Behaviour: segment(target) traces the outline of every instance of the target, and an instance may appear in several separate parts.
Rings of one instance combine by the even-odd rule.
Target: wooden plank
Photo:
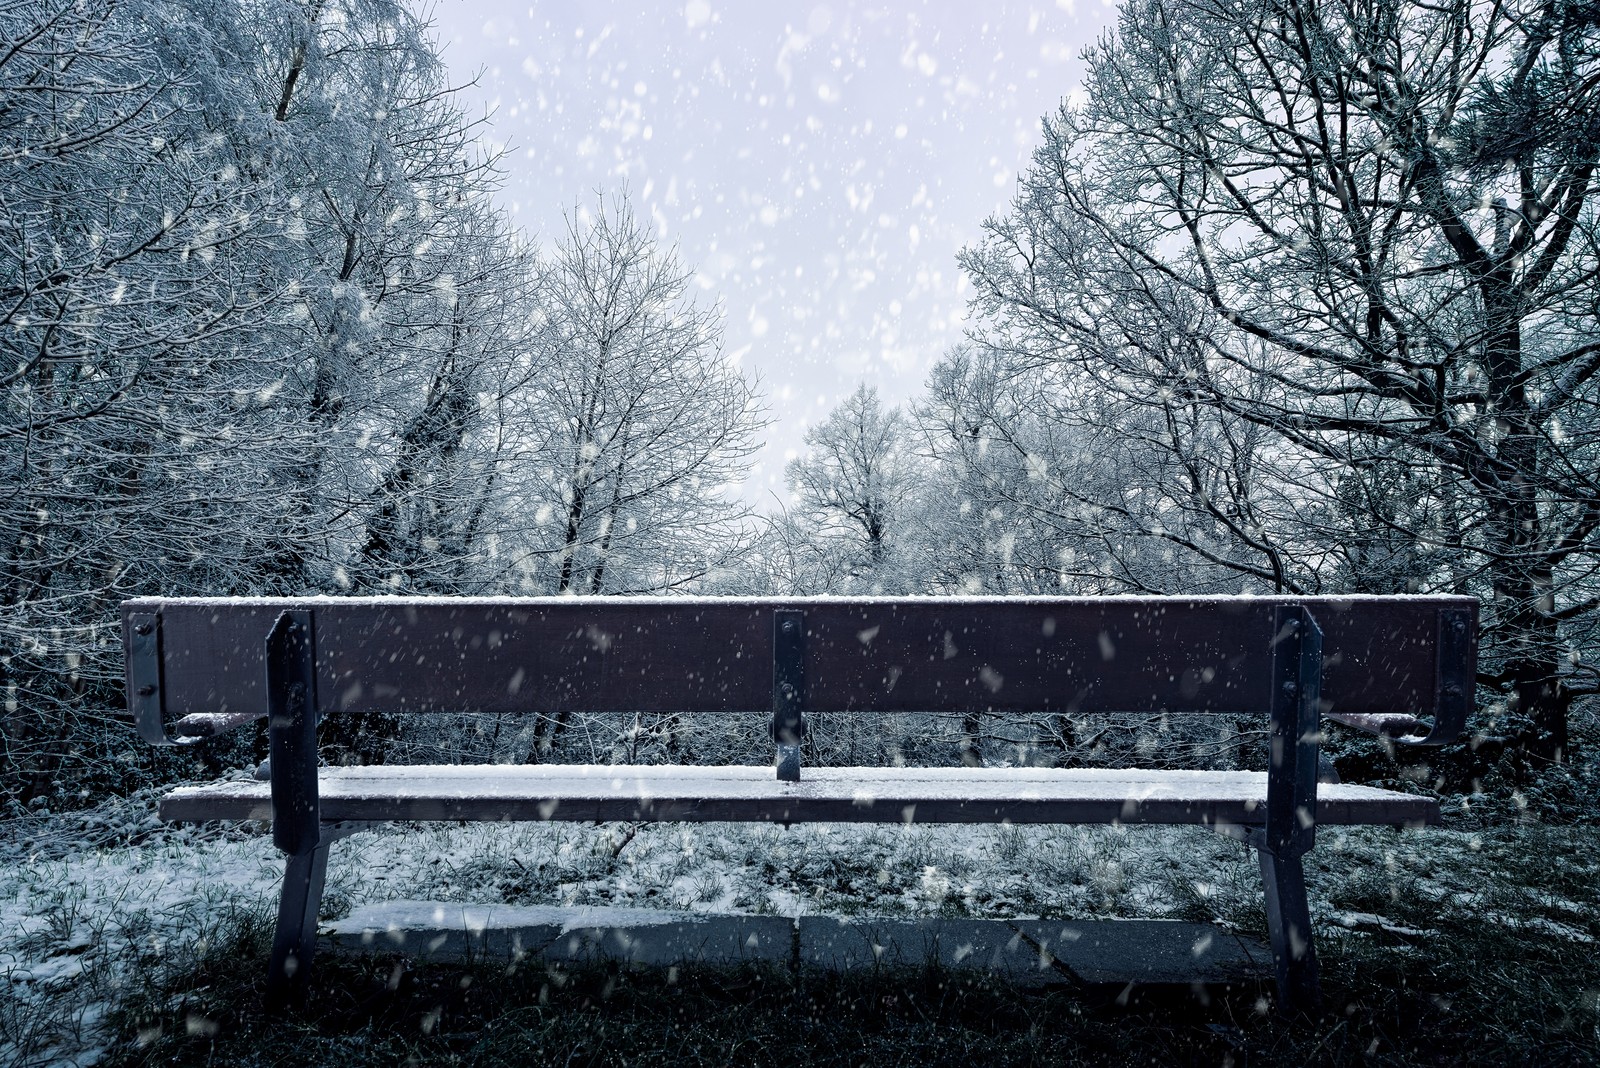
[[[520,765],[324,768],[319,777],[321,812],[327,821],[439,820],[704,821],[891,823],[1029,823],[1262,825],[1268,784],[1265,772],[1111,771],[1094,769],[808,768],[801,783],[779,782],[770,767],[606,766]],[[1410,825],[1439,822],[1437,804],[1427,798],[1355,785],[1320,785],[1318,823]],[[240,781],[177,789],[161,800],[163,820],[271,819],[269,784]]]
[[[807,608],[809,703],[821,710],[981,710],[991,712],[1204,711],[1268,707],[1272,607],[1261,601],[1104,600],[988,601],[979,606],[963,601],[827,603]]]
[[[335,688],[330,696],[340,710],[582,711],[586,710],[671,711],[748,711],[768,708],[771,698],[771,611],[748,603],[705,601],[661,605],[604,598],[581,604],[571,600],[543,599],[516,605],[482,605],[444,601],[398,607],[336,604],[317,610],[323,669]]]
[[[296,603],[293,599],[185,599],[145,598],[124,602],[122,615],[125,644],[131,632],[130,616],[146,611],[159,612],[162,637],[164,711],[169,718],[200,714],[265,716],[267,711],[264,687],[266,638],[279,614]]]
[[[780,606],[806,612],[809,710],[1065,712],[1265,711],[1273,609],[1291,601],[1309,606],[1324,630],[1324,708],[1347,714],[1397,713],[1429,715],[1437,705],[1437,612],[1444,606],[1477,608],[1474,599],[1422,597],[1244,598],[701,599],[449,598],[143,599],[125,603],[124,612],[161,612],[167,716],[207,713],[264,714],[262,643],[278,613],[292,606],[315,613],[322,711],[759,711],[771,707],[771,613]]]

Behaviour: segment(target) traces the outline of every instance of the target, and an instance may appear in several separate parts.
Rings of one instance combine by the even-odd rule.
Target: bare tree
[[[1088,54],[1087,100],[1052,117],[1011,217],[990,221],[986,241],[963,256],[984,316],[1040,360],[1057,361],[1103,392],[1165,418],[1199,411],[1231,434],[1249,426],[1261,435],[1225,506],[1208,509],[1254,559],[1218,554],[1217,562],[1285,590],[1372,577],[1376,550],[1389,571],[1402,559],[1405,588],[1481,590],[1488,606],[1484,683],[1505,694],[1532,751],[1559,760],[1567,745],[1567,705],[1586,684],[1573,674],[1568,642],[1586,637],[1597,607],[1593,537],[1600,523],[1593,411],[1600,351],[1593,327],[1600,267],[1594,175],[1600,138],[1600,25],[1583,5],[1381,2],[1353,7],[1256,0],[1148,0],[1125,8],[1118,35]],[[1338,551],[1350,526],[1384,532],[1389,548]]]
[[[826,419],[807,430],[804,439],[807,452],[789,462],[784,472],[796,506],[796,518],[817,547],[838,557],[848,585],[883,590],[905,585],[892,566],[896,539],[902,534],[915,484],[911,462],[909,425],[898,407],[884,409],[874,388],[863,385],[839,403]]]
[[[930,460],[928,488],[914,525],[918,572],[939,591],[991,594],[1036,593],[1100,594],[1148,591],[1175,578],[1171,547],[1153,546],[1141,535],[1159,513],[1173,523],[1158,494],[1168,454],[1143,446],[1140,416],[1064,382],[1059,365],[1041,364],[985,342],[959,345],[934,367],[917,413]],[[1190,568],[1185,580],[1197,585],[1204,580]]]
[[[527,458],[507,502],[527,523],[512,554],[520,589],[589,594],[668,592],[698,583],[735,563],[751,544],[747,508],[731,496],[764,425],[754,383],[726,359],[721,348],[721,309],[698,306],[686,293],[691,274],[637,221],[625,197],[598,198],[594,211],[569,218],[567,235],[542,265],[539,296],[544,368],[520,415]],[[539,725],[531,760],[552,749],[566,723],[553,718]]]
[[[509,504],[533,519],[517,552],[524,563],[521,587],[559,593],[662,592],[683,587],[724,566],[746,543],[744,506],[729,498],[764,425],[754,383],[727,360],[721,350],[720,309],[697,306],[686,294],[690,276],[671,251],[660,249],[621,195],[569,220],[567,235],[542,266],[538,293],[543,369],[518,416],[528,458]]]

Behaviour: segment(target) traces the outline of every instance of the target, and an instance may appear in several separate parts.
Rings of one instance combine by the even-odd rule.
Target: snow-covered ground
[[[1075,918],[1137,916],[1249,923],[1259,915],[1261,892],[1254,858],[1237,842],[1193,828],[692,825],[411,824],[360,832],[335,844],[330,861],[323,916],[339,916],[358,905],[400,899],[642,907],[787,916],[813,913]],[[282,865],[262,825],[166,829],[153,819],[153,796],[75,816],[19,821],[0,844],[0,975],[11,992],[0,1011],[0,1064],[94,1063],[105,1045],[105,1017],[122,989],[145,970],[193,955],[244,911],[267,916],[273,905]],[[1474,910],[1495,870],[1478,856],[1483,832],[1325,830],[1309,864],[1318,921],[1332,930],[1418,932],[1372,911],[1371,900],[1406,893],[1450,910]],[[1526,913],[1495,908],[1496,923],[1556,924],[1577,941],[1592,941],[1593,911],[1583,902],[1544,900],[1530,890]]]
[[[335,844],[331,855],[323,915],[337,917],[357,905],[396,899],[629,906],[793,916],[803,913],[964,914],[1000,917],[1166,915],[1194,896],[1219,892],[1259,896],[1252,865],[1239,844],[1198,831],[1175,829],[1123,832],[1104,828],[884,827],[718,825],[422,824],[360,832]],[[92,1062],[102,1040],[100,1023],[123,983],[156,955],[187,955],[236,910],[270,911],[282,865],[264,832],[143,829],[146,838],[134,845],[98,845],[115,827],[82,826],[79,838],[39,825],[30,852],[15,842],[0,875],[0,970],[17,996],[6,1013],[5,1038],[40,1052],[23,1063]],[[124,812],[136,832],[146,821]]]

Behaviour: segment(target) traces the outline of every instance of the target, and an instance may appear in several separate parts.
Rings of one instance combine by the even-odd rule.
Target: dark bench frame
[[[1021,792],[999,807],[935,801],[917,813],[920,822],[1192,822],[1246,839],[1259,851],[1281,1006],[1300,1010],[1316,1004],[1319,984],[1301,857],[1316,841],[1320,729],[1323,716],[1412,745],[1437,746],[1459,739],[1473,700],[1478,606],[1471,598],[1357,597],[1352,598],[700,599],[454,599],[450,598],[142,599],[124,603],[128,703],[143,738],[155,745],[187,744],[267,717],[274,844],[288,857],[269,972],[269,996],[280,1001],[301,990],[308,975],[329,844],[339,833],[320,805],[316,730],[321,716],[340,711],[707,712],[771,709],[777,781],[799,782],[807,712],[1269,712],[1270,755],[1264,811],[1252,816],[1197,800],[1183,815],[1142,813],[1136,798],[1112,807],[1036,804]],[[607,819],[884,819],[776,796],[737,809],[655,808],[642,799]],[[1357,822],[1437,822],[1437,806],[1393,793]],[[587,819],[547,805],[519,818]],[[167,818],[207,818],[164,803]],[[972,773],[1003,781],[1001,768]]]

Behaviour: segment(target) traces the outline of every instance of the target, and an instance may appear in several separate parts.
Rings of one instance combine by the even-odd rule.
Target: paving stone
[[[397,950],[422,958],[482,957],[504,959],[536,954],[552,960],[608,959],[643,964],[756,961],[789,963],[793,955],[793,921],[772,916],[717,916],[671,911],[601,907],[525,906],[399,901],[359,907],[349,916],[324,927],[323,944],[334,950]]]
[[[876,964],[920,966],[933,963],[949,968],[976,968],[1002,974],[1014,982],[1147,983],[1217,983],[1265,977],[1271,974],[1271,955],[1262,943],[1208,925],[1162,920],[1065,921],[824,917],[803,917],[799,922],[800,961],[829,968],[869,967]]]
[[[334,951],[398,950],[418,958],[516,958],[533,955],[560,961],[612,960],[641,964],[764,962],[838,969],[936,964],[947,968],[987,970],[1019,983],[1148,984],[1222,983],[1271,977],[1271,955],[1261,941],[1207,925],[1165,920],[1070,921],[806,916],[797,920],[771,916],[712,915],[632,908],[488,905],[411,901],[365,905],[323,929],[323,945]]]

